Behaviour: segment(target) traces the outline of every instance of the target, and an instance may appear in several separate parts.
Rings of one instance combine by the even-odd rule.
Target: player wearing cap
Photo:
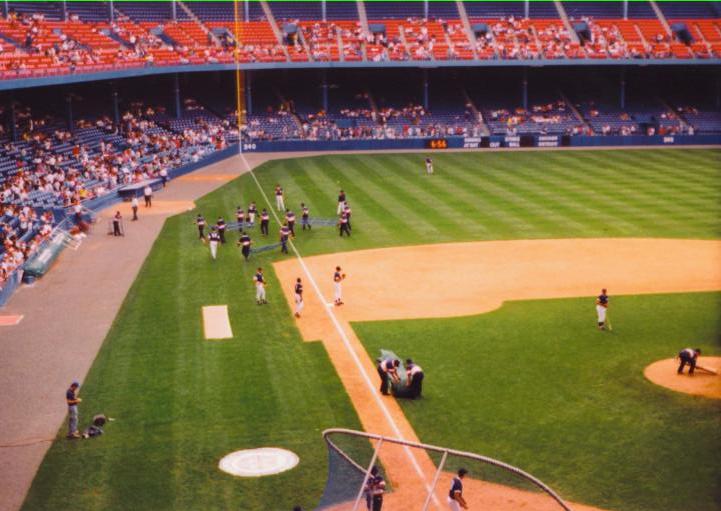
[[[256,273],[253,278],[253,282],[255,283],[256,287],[256,301],[258,305],[267,304],[265,286],[266,286],[266,282],[264,277],[262,268],[258,267]]]
[[[78,404],[83,400],[78,397],[79,389],[80,385],[78,381],[73,381],[66,392],[66,402],[68,406],[69,421],[68,424],[68,438],[80,438],[80,434],[78,430],[78,419],[79,421]]]
[[[602,293],[597,297],[596,302],[596,306],[598,326],[599,330],[605,330],[606,316],[608,306],[609,302],[606,289],[602,289]]]
[[[201,240],[205,240],[204,230],[205,228],[206,222],[202,214],[198,214],[195,221],[198,229],[199,235],[199,239]]]
[[[346,200],[346,195],[344,191],[340,189],[338,197],[337,215],[339,215],[342,213]]]
[[[302,230],[306,230],[306,226],[310,231],[313,228],[309,222],[309,208],[304,205],[306,204],[302,203],[301,204],[302,215],[301,220]]]
[[[289,209],[286,209],[286,211],[285,216],[288,227],[292,236],[295,238],[295,233],[294,228],[296,220],[296,216],[294,212]]]
[[[346,275],[341,273],[341,267],[337,266],[334,273],[333,277],[334,287],[334,302],[336,306],[343,305],[342,296],[342,286],[341,282],[346,278]]]
[[[348,222],[349,220],[345,212],[342,212],[339,221],[339,233],[340,237],[342,237],[344,233],[348,236],[350,237],[351,234],[348,226]]]
[[[260,224],[260,228],[261,234],[267,236],[269,232],[269,222],[270,218],[269,214],[265,208],[264,208],[261,213],[260,217],[261,219]]]
[[[451,511],[460,511],[461,508],[468,509],[468,506],[463,496],[463,487],[462,480],[468,472],[465,468],[458,469],[457,475],[452,480],[450,491],[449,490],[448,503]]]
[[[253,201],[249,204],[247,212],[248,217],[248,221],[251,225],[255,223],[255,218],[257,214],[257,210],[256,203]]]
[[[284,195],[282,187],[278,184],[276,184],[275,189],[276,206],[278,211],[283,211],[286,209],[284,203]]]
[[[252,242],[250,237],[245,231],[241,231],[241,235],[236,245],[241,245],[241,252],[246,262],[249,258],[250,252]]]
[[[431,158],[429,157],[425,159],[426,172],[428,176],[433,174],[433,163]]]
[[[347,221],[347,225],[349,233],[352,229],[351,221],[352,211],[348,202],[346,202],[344,206],[343,213],[345,214]]]
[[[373,466],[365,486],[364,491],[366,498],[366,506],[369,511],[381,511],[383,503],[383,494],[385,493],[386,485],[385,481],[380,472],[377,466]]]
[[[295,317],[300,319],[300,314],[304,308],[303,293],[303,287],[302,283],[301,278],[297,278],[296,283],[294,288],[295,298]]]
[[[215,260],[217,255],[217,251],[218,245],[221,240],[220,234],[218,232],[215,226],[213,226],[210,233],[208,238],[209,242],[209,246],[212,259]]]
[[[225,244],[226,243],[225,236],[226,223],[223,217],[219,217],[216,224],[218,233],[220,238],[220,243]]]
[[[236,211],[236,219],[238,226],[238,230],[242,232],[244,228],[245,218],[245,211],[240,207],[242,206],[237,206]]]
[[[290,229],[285,222],[281,227],[279,233],[280,233],[281,253],[288,253],[288,245],[287,247],[289,237],[291,233]]]

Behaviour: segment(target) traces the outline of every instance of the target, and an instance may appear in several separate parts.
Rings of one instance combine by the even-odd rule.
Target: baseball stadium
[[[715,511],[721,508],[721,60],[721,1],[371,0],[0,0],[0,386],[0,511],[72,510],[415,511]]]

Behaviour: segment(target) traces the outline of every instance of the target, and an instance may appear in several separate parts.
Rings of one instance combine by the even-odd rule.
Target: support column
[[[176,2],[177,1],[173,0],[171,2],[171,11],[172,19],[173,21],[177,21],[177,7]]]
[[[530,2],[529,0],[525,0],[524,3],[524,17],[526,18],[530,18]]]
[[[322,0],[321,5],[322,17],[322,21],[327,21],[327,5],[326,0]]]
[[[428,71],[425,67],[422,71],[423,75],[423,106],[426,111],[429,109],[429,90]]]
[[[8,0],[4,0],[3,4],[4,8],[4,12],[3,14],[6,18],[9,13],[9,2]]]
[[[68,17],[67,12],[67,4],[66,0],[63,0],[62,3],[62,19],[63,21],[67,21]]]
[[[174,73],[174,91],[175,109],[176,119],[180,119],[182,115],[180,94],[179,75],[178,73]]]
[[[322,82],[321,86],[322,96],[322,107],[327,114],[328,110],[328,91],[327,72],[324,68],[322,71]]]
[[[118,97],[118,93],[115,85],[113,85],[112,95],[113,109],[113,116],[115,127],[119,127],[120,123],[119,102]]]
[[[249,21],[250,16],[249,13],[249,1],[251,0],[245,0],[244,3],[244,21]]]
[[[245,71],[245,78],[246,100],[246,110],[248,115],[253,115],[252,90],[252,73],[249,71]]]
[[[68,93],[66,96],[66,105],[67,123],[67,127],[68,131],[72,133],[74,132],[73,109],[72,100],[73,102],[72,94]]]
[[[109,17],[111,22],[114,21],[114,2],[113,0],[109,0]]]
[[[429,17],[429,2],[428,0],[424,0],[424,18],[428,19]]]
[[[622,5],[622,15],[624,20],[627,20],[628,18],[628,0],[623,0]]]
[[[620,85],[619,96],[619,105],[621,109],[625,109],[625,102],[626,76],[626,72],[625,68],[622,68],[621,71]]]
[[[527,68],[523,68],[522,89],[522,105],[524,109],[528,109],[528,72]]]

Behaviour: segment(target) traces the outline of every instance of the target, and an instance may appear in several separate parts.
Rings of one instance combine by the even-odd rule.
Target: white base
[[[292,469],[299,463],[299,457],[294,453],[284,449],[270,447],[237,451],[229,454],[222,458],[219,463],[219,468],[223,471],[235,476],[244,477],[258,477],[276,474]]]

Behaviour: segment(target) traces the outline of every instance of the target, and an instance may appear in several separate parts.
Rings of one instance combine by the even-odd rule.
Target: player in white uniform
[[[608,298],[606,289],[602,289],[602,294],[597,297],[596,302],[596,306],[598,326],[599,330],[605,330],[606,316],[608,305]]]
[[[295,294],[295,317],[300,319],[300,314],[303,310],[304,306],[303,295],[303,287],[302,283],[301,278],[297,278],[294,290]]]
[[[276,184],[275,190],[276,206],[278,211],[284,212],[285,210],[283,191],[282,186],[281,188],[279,184]]]
[[[433,163],[431,158],[426,158],[425,160],[426,172],[428,175],[432,175],[433,173]]]
[[[217,249],[218,245],[221,240],[220,236],[215,226],[213,226],[209,235],[209,246],[212,259],[215,260],[217,255]]]
[[[263,271],[261,267],[259,267],[256,274],[254,276],[253,280],[256,286],[256,301],[258,305],[267,304],[265,286],[266,286],[266,282],[263,275]]]
[[[336,306],[343,305],[342,296],[342,286],[341,282],[346,278],[346,275],[341,273],[341,267],[337,266],[333,277],[334,285],[334,302]]]
[[[463,496],[463,487],[462,480],[468,472],[465,468],[458,469],[457,475],[452,480],[451,487],[449,491],[448,500],[449,507],[451,511],[460,511],[461,508],[468,509],[468,506]]]

